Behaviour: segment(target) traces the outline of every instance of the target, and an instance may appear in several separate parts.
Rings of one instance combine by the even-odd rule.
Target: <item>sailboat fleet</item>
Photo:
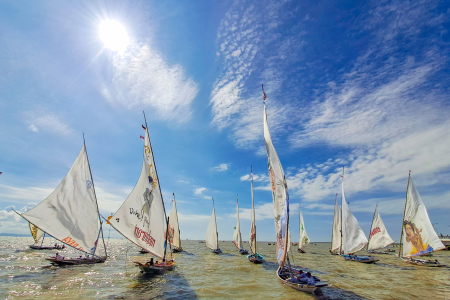
[[[37,250],[62,249],[66,245],[84,254],[77,258],[68,258],[58,255],[46,259],[56,265],[71,265],[101,263],[105,262],[108,256],[103,236],[103,221],[99,212],[96,194],[85,143],[69,171],[58,186],[47,198],[26,213],[17,213],[29,222],[30,230],[35,243],[29,247]],[[169,252],[183,252],[175,197],[173,193],[171,214],[167,217],[147,124],[142,126],[145,132],[143,154],[143,162],[138,181],[119,209],[105,221],[124,237],[139,247],[143,253],[148,253],[162,261],[154,261],[152,257],[147,263],[135,262],[143,274],[160,274],[175,268],[175,261],[168,258]],[[276,257],[278,264],[276,275],[282,283],[296,290],[312,293],[328,285],[317,277],[292,265],[290,261],[290,215],[288,186],[282,166],[272,141],[268,126],[264,87],[262,87],[264,103],[263,119],[265,148],[267,153],[268,171],[273,201],[273,206],[276,235]],[[339,205],[336,193],[333,218],[330,254],[339,255],[346,260],[370,264],[379,260],[371,256],[359,256],[354,254],[364,249],[370,254],[385,254],[390,253],[382,250],[394,243],[387,231],[376,206],[368,239],[350,209],[344,193],[344,173],[343,171],[341,190],[341,204]],[[416,258],[445,248],[435,232],[429,218],[424,204],[409,175],[398,257],[407,263],[417,265],[435,267],[442,267],[438,262]],[[251,254],[246,257],[250,262],[258,264],[265,262],[263,256],[257,252],[256,223],[253,184],[253,172],[251,167],[251,193],[252,203],[249,245]],[[205,246],[217,255],[222,252],[219,245],[214,199],[212,199],[212,213],[206,233]],[[236,202],[236,225],[232,241],[240,254],[249,254],[243,247],[239,216],[239,202],[237,197]],[[311,243],[305,228],[301,205],[299,211],[299,235],[298,252],[305,253],[304,247]],[[64,244],[63,246],[47,247],[43,245],[45,234]],[[102,240],[104,255],[101,254],[97,243]]]

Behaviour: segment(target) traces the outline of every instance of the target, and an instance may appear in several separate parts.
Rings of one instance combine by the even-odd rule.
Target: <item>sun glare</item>
[[[111,20],[105,20],[100,25],[99,32],[100,38],[104,44],[105,47],[115,51],[121,52],[125,50],[129,42],[129,37],[124,26],[117,21]]]

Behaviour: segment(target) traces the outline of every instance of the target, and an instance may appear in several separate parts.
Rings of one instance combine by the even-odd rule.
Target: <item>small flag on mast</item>
[[[264,102],[266,99],[266,95],[264,91],[263,84],[262,86],[263,98]]]
[[[146,128],[143,124],[142,126],[143,130],[146,130]]]
[[[140,134],[140,138],[145,141],[145,137],[141,135]]]

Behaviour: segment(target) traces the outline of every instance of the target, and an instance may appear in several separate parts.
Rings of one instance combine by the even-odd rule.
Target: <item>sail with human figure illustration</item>
[[[404,257],[408,257],[424,255],[435,251],[444,249],[445,247],[434,230],[426,209],[421,197],[414,185],[411,177],[409,177],[407,190],[405,210],[402,225],[402,238],[401,242],[402,244],[401,255]]]
[[[179,226],[178,219],[176,203],[175,198],[175,194],[172,195],[174,195],[174,199],[172,201],[172,210],[169,217],[169,231],[168,229],[169,237],[169,241],[171,245],[177,248],[181,248],[181,242]]]
[[[310,241],[305,229],[303,217],[301,210],[301,206],[300,208],[299,213],[299,249],[304,249],[302,248],[310,243]]]
[[[35,242],[35,244],[41,243],[42,242],[41,237],[43,240],[44,236],[44,232],[34,225],[30,223],[29,224],[30,231]]]

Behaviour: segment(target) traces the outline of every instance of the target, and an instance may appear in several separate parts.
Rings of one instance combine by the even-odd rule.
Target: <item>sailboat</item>
[[[169,241],[172,247],[172,252],[176,253],[177,252],[181,252],[184,250],[181,246],[181,242],[179,226],[178,219],[176,204],[175,198],[175,194],[173,193],[174,198],[172,202],[172,209],[171,213],[169,217],[169,230],[168,228],[169,236]]]
[[[378,260],[370,256],[358,256],[353,254],[364,248],[368,242],[367,238],[359,225],[356,218],[353,215],[347,203],[344,192],[344,175],[342,175],[342,189],[341,218],[342,245],[341,250],[342,254],[341,256],[346,260],[359,262],[364,263],[374,263]]]
[[[252,166],[251,168],[251,185],[252,205],[251,226],[249,242],[250,251],[253,253],[248,256],[249,261],[250,261],[257,264],[262,263],[264,260],[263,256],[257,253],[256,248],[257,243],[256,242],[256,234],[255,213],[254,199],[253,184],[253,179]]]
[[[244,255],[248,254],[248,251],[242,248],[242,241],[240,229],[239,214],[239,210],[238,195],[237,198],[237,223],[233,237],[233,241],[234,245],[238,248],[240,254]]]
[[[213,251],[211,252],[218,254],[222,252],[222,251],[219,247],[218,240],[218,236],[216,218],[214,204],[214,200],[212,197],[213,205],[213,209],[209,224],[207,230],[205,245]]]
[[[304,225],[303,216],[301,211],[301,207],[300,205],[299,212],[299,244],[298,252],[302,253],[306,253],[305,252],[303,249],[303,247],[309,244],[310,242],[309,238],[306,232]]]
[[[58,186],[46,199],[30,210],[20,215],[35,227],[59,241],[77,250],[88,254],[86,258],[70,259],[57,255],[46,259],[53,264],[60,265],[72,265],[101,263],[105,261],[107,257],[106,248],[103,237],[102,224],[100,217],[94,184],[87,154],[85,142],[76,160],[67,174]],[[97,244],[101,234],[105,251],[105,256],[97,256]],[[88,255],[92,255],[91,259]]]
[[[59,246],[55,244],[55,246],[43,246],[43,242],[45,238],[45,232],[44,232],[34,225],[30,223],[29,224],[30,231],[35,242],[34,244],[29,246],[31,249],[38,250],[48,250],[59,249],[61,250],[65,248],[65,245]]]
[[[134,188],[121,206],[110,219],[111,226],[130,241],[146,251],[150,254],[162,259],[162,262],[153,263],[153,259],[146,263],[135,262],[143,274],[161,274],[168,270],[172,270],[175,265],[174,261],[166,261],[168,220],[167,219],[152,148],[148,131],[147,122],[145,126],[141,125],[145,131],[143,155],[143,164],[139,178]]]
[[[378,203],[375,210],[371,227],[369,237],[369,241],[367,247],[367,252],[375,254],[389,254],[389,251],[378,251],[381,249],[389,246],[393,244],[394,240],[390,237],[382,220],[380,215],[377,210]]]
[[[437,260],[433,261],[413,258],[413,257],[426,255],[439,250],[446,249],[434,230],[428,215],[427,211],[420,195],[416,189],[409,173],[404,213],[403,217],[399,251],[399,257],[406,262],[410,264],[433,267],[444,267]]]
[[[333,255],[340,255],[341,253],[342,242],[341,227],[342,227],[341,222],[341,209],[337,201],[337,196],[338,194],[336,193],[335,201],[334,214],[332,232],[331,246],[330,253]]]
[[[272,142],[269,130],[265,103],[266,95],[262,86],[264,105],[264,138],[268,161],[268,169],[273,199],[275,227],[276,231],[276,256],[279,266],[276,275],[283,284],[300,291],[313,293],[317,290],[328,285],[320,281],[317,277],[313,276],[308,272],[308,278],[304,279],[302,276],[303,271],[293,268],[290,264],[288,255],[289,239],[289,201],[288,188],[284,172],[282,166]]]

